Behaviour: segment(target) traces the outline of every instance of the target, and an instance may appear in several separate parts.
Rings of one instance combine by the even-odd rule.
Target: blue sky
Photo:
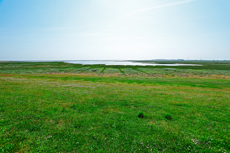
[[[88,0],[86,1],[74,0],[0,0],[0,60],[107,60],[126,60],[171,59],[196,59],[219,60],[230,60],[230,0],[115,0]]]

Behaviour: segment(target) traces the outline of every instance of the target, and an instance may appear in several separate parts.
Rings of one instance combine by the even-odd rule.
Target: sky
[[[230,0],[19,0],[0,0],[0,60],[140,60],[163,59],[216,60],[230,60]]]

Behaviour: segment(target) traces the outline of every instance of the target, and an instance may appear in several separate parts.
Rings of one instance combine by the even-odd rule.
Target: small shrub
[[[138,117],[140,118],[144,118],[144,113],[142,112],[138,112]]]
[[[172,118],[171,114],[166,114],[165,113],[164,118],[168,120],[172,120]]]

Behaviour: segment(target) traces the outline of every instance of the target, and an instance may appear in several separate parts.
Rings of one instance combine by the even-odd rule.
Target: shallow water
[[[197,64],[164,64],[148,63],[138,62],[126,61],[110,60],[73,60],[69,61],[65,61],[63,62],[76,64],[91,65],[99,64],[108,65],[132,65],[136,66],[134,65],[141,66],[194,66]]]

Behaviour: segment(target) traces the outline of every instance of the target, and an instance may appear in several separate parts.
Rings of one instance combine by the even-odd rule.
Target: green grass
[[[56,62],[48,63],[6,63],[0,64],[0,152],[230,152],[230,128],[229,124],[230,120],[230,91],[229,70],[217,70],[212,73],[209,69],[198,70],[203,72],[209,72],[209,74],[203,76],[188,73],[198,71],[190,68],[182,71],[187,75],[175,75],[180,72],[168,70],[164,68],[147,67],[136,67],[114,66],[95,65],[87,66],[68,64]],[[161,75],[151,75],[149,72],[159,73]],[[134,69],[143,69],[146,73]],[[144,116],[139,117],[140,113]]]

